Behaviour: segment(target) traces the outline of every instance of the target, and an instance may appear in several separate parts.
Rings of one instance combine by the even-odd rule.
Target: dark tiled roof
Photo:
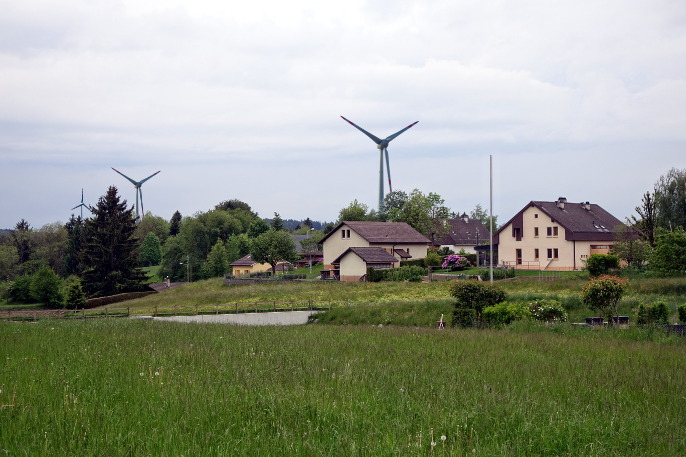
[[[589,203],[577,203],[565,202],[562,208],[557,202],[532,201],[500,229],[493,243],[497,243],[499,234],[511,224],[521,226],[522,214],[528,207],[536,207],[541,211],[543,216],[562,226],[565,230],[565,239],[569,241],[613,241],[615,229],[623,224],[622,222],[598,205]]]
[[[355,254],[367,263],[389,263],[398,261],[394,256],[381,247],[353,247],[349,248],[331,263],[338,264],[340,261],[347,253],[352,252]]]
[[[407,259],[405,258],[410,258],[412,257],[407,250],[399,249],[394,249],[395,254],[396,254],[402,258]]]
[[[255,264],[256,262],[252,260],[250,254],[247,255],[235,261],[228,266],[251,266]]]
[[[475,245],[487,241],[491,235],[481,221],[474,219],[469,219],[464,217],[457,219],[449,219],[445,221],[445,228],[439,229],[435,244],[440,245]]]
[[[429,244],[430,240],[406,223],[402,222],[379,222],[357,221],[343,221],[337,226],[319,242],[322,243],[344,224],[360,236],[370,243],[414,244]]]

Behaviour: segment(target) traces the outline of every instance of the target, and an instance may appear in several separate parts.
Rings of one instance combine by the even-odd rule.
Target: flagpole
[[[493,176],[492,155],[489,155],[490,177],[490,198],[489,213],[490,235],[490,283],[493,284]]]

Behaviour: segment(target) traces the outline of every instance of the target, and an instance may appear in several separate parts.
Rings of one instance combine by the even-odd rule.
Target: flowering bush
[[[467,258],[459,255],[454,254],[446,257],[445,258],[442,264],[443,269],[449,268],[454,271],[459,271],[464,270],[470,266],[470,264]]]
[[[558,321],[563,322],[567,321],[568,316],[566,311],[559,301],[551,299],[538,299],[530,302],[529,305],[529,310],[533,319],[548,322],[554,322]]]

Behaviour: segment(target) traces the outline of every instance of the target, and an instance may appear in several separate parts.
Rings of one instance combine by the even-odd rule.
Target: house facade
[[[232,273],[234,276],[241,275],[245,275],[253,273],[262,272],[271,270],[271,265],[267,263],[258,263],[253,260],[252,259],[250,254],[249,254],[237,260],[229,265],[232,269]]]
[[[494,243],[500,263],[520,269],[547,270],[561,271],[570,270],[582,270],[585,266],[585,260],[592,254],[608,254],[612,247],[617,227],[623,226],[622,222],[598,205],[587,202],[573,203],[567,202],[566,198],[562,197],[553,202],[532,201],[523,208],[494,235]]]
[[[323,248],[323,260],[324,266],[322,272],[322,279],[339,279],[343,281],[359,281],[366,273],[367,267],[371,266],[377,268],[393,268],[399,266],[399,261],[414,258],[422,258],[426,256],[430,240],[405,223],[386,222],[347,221],[339,224],[321,240]],[[358,248],[375,248],[373,249],[356,249]]]

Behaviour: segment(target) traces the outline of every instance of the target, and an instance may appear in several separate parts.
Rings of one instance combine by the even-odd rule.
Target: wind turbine
[[[86,205],[84,203],[83,187],[82,190],[81,203],[73,208],[71,209],[73,210],[80,207],[81,209],[81,219],[83,219],[83,209],[84,207],[90,211],[90,208]]]
[[[119,174],[124,177],[133,184],[136,189],[136,200],[135,204],[136,216],[137,221],[139,217],[138,205],[140,199],[141,214],[140,218],[142,219],[144,212],[142,192],[141,186],[145,182],[160,172],[161,171],[156,172],[144,179],[140,181],[136,181],[130,178],[112,167],[113,170]]]
[[[388,176],[389,192],[392,192],[391,177],[388,150],[388,143],[413,126],[418,123],[418,120],[397,132],[383,139],[377,137],[363,129],[341,115],[344,120],[354,127],[359,130],[375,142],[380,152],[379,188],[379,212],[383,211],[382,210],[384,195],[384,184],[383,180],[384,174],[383,166],[385,153],[386,165]]]

